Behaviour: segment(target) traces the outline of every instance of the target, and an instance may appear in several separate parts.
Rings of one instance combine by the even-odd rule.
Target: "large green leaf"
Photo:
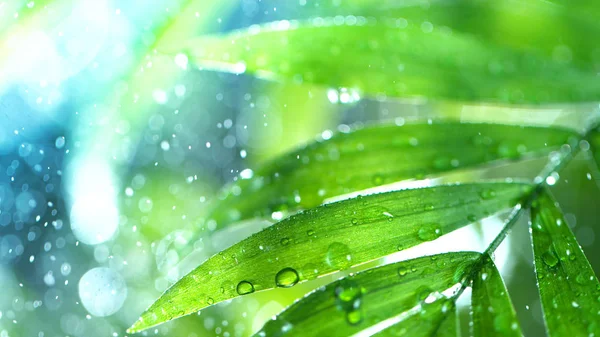
[[[232,222],[257,216],[270,217],[272,212],[291,209],[316,207],[327,198],[405,179],[422,178],[427,175],[476,166],[500,159],[517,159],[526,154],[547,154],[578,134],[567,130],[555,128],[445,122],[434,123],[375,126],[357,130],[349,133],[336,133],[328,140],[313,143],[303,149],[292,151],[253,171],[244,171],[240,179],[224,190],[220,200],[215,201],[207,216],[209,228],[220,228]]]
[[[588,42],[600,33],[600,26],[597,19],[600,8],[599,2],[592,0],[578,1],[552,0],[565,6],[557,6],[547,1],[535,0],[504,0],[492,1],[470,0],[403,1],[391,0],[347,0],[341,1],[317,0],[308,2],[305,6],[297,6],[288,14],[276,19],[286,19],[291,15],[296,19],[343,16],[346,20],[356,16],[373,17],[377,18],[388,17],[405,19],[408,25],[420,25],[424,22],[429,22],[435,27],[447,27],[455,34],[471,36],[489,43],[514,49],[539,53],[556,62],[574,65],[582,69],[594,71],[600,70],[600,55],[596,47]],[[276,0],[262,0],[261,4],[265,9],[282,3]]]
[[[556,203],[548,193],[544,192],[533,205],[532,216],[532,240],[533,244],[537,279],[547,331],[550,337],[569,336],[600,336],[600,285],[596,276],[575,238]]]
[[[371,328],[374,332],[382,330],[378,335],[413,336],[435,336],[443,321],[455,321],[453,303],[455,293],[447,291],[469,274],[472,268],[479,260],[480,254],[472,252],[460,252],[423,257],[396,263],[368,270],[339,280],[317,290],[288,308],[266,324],[255,336],[348,336]]]
[[[326,205],[298,214],[276,224],[234,245],[211,258],[184,277],[162,295],[141,317],[130,330],[138,331],[180,316],[192,313],[215,303],[254,292],[278,287],[288,287],[300,282],[366,262],[433,239],[518,203],[531,189],[530,185],[518,183],[480,183],[476,184],[452,185],[397,191],[360,197]]]
[[[280,21],[219,36],[200,37],[191,41],[183,48],[200,68],[230,71],[239,73],[247,72],[269,79],[314,83],[333,88],[348,88],[352,94],[340,97],[340,102],[351,101],[356,95],[352,92],[391,97],[425,97],[458,100],[537,104],[541,103],[595,101],[600,100],[600,84],[595,71],[571,63],[573,53],[569,46],[557,45],[552,56],[532,48],[508,46],[470,33],[464,34],[445,25],[429,21],[427,16],[417,16],[409,21],[402,17],[328,17],[298,22]],[[452,16],[445,16],[455,22],[465,14],[458,11]],[[482,23],[477,26],[483,31],[486,26]],[[476,9],[469,15],[478,15]]]
[[[473,337],[486,336],[490,337],[499,336],[523,336],[517,320],[515,311],[500,274],[492,260],[488,256],[473,278],[472,307]]]

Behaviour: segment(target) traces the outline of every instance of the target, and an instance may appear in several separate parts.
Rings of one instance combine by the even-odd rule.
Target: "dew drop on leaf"
[[[383,177],[381,175],[377,174],[375,176],[374,174],[372,181],[375,186],[378,186],[383,184]]]
[[[559,261],[558,260],[558,259],[554,253],[550,251],[547,251],[542,254],[542,259],[544,263],[550,267],[553,267],[557,265]]]
[[[480,197],[484,200],[488,200],[492,199],[496,197],[496,193],[494,190],[490,189],[485,189],[480,192]]]
[[[299,279],[299,276],[296,270],[291,268],[284,268],[277,273],[275,278],[276,284],[279,287],[291,287],[298,283]]]
[[[360,308],[362,293],[361,289],[357,282],[351,280],[343,279],[335,289],[336,303],[338,309],[342,310],[347,312],[354,311]]]
[[[282,238],[280,241],[280,243],[284,246],[288,245],[290,243],[290,239],[288,238]]]
[[[243,281],[239,282],[236,288],[238,294],[241,295],[249,294],[254,292],[255,290],[253,284],[247,281]]]
[[[402,277],[403,276],[404,276],[408,273],[408,269],[405,267],[402,266],[398,268],[398,275]]]
[[[347,322],[351,325],[355,325],[359,324],[362,320],[363,316],[361,310],[353,310],[346,313],[346,318]]]
[[[418,230],[417,234],[419,239],[423,241],[431,241],[436,239],[440,237],[442,233],[441,229],[439,225],[440,224],[425,224],[427,225],[424,225]]]
[[[339,269],[344,269],[348,268],[351,264],[351,259],[352,259],[350,250],[348,246],[342,243],[338,242],[333,242],[328,248],[326,255],[326,263],[330,266]]]

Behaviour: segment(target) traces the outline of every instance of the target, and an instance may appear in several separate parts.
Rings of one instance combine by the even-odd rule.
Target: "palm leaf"
[[[434,123],[374,126],[347,133],[337,133],[327,140],[312,143],[306,147],[281,156],[253,171],[242,172],[241,178],[226,188],[220,199],[213,203],[206,217],[211,224],[209,228],[220,228],[235,221],[247,219],[255,216],[270,217],[272,212],[314,207],[320,204],[327,198],[405,179],[422,178],[430,175],[463,168],[475,167],[498,160],[514,160],[526,155],[547,154],[578,134],[564,129],[486,124],[471,124],[452,122],[438,122]]]
[[[316,290],[281,313],[274,319],[268,322],[255,336],[349,336],[369,329],[384,335],[435,336],[443,321],[449,321],[450,330],[455,317],[455,311],[452,303],[455,293],[446,291],[462,280],[479,260],[480,254],[472,252],[460,252],[443,254],[404,261],[368,270],[339,280]],[[444,324],[443,329],[449,329]]]
[[[199,310],[215,303],[254,292],[280,287],[288,287],[300,282],[370,261],[435,238],[514,205],[531,190],[529,185],[518,183],[481,183],[477,184],[449,185],[427,188],[398,191],[360,197],[322,206],[291,217],[264,230],[238,243],[214,256],[184,277],[162,295],[141,317],[129,331],[138,331]]]
[[[473,279],[472,306],[472,322],[473,336],[507,336],[523,336],[519,326],[514,308],[511,302],[506,288],[503,282],[500,274],[491,258],[487,257],[476,275]]]
[[[371,96],[404,97],[422,97],[457,100],[536,104],[541,103],[594,101],[600,99],[600,85],[591,60],[583,66],[571,65],[572,53],[567,45],[553,53],[553,57],[534,49],[500,44],[473,34],[462,34],[445,25],[430,22],[427,15],[418,15],[409,22],[405,17],[334,17],[297,22],[281,21],[237,31],[225,35],[200,37],[191,41],[183,48],[200,68],[228,71],[238,73],[248,72],[267,79],[314,83],[328,87],[349,89],[357,92],[340,101],[349,103],[351,97],[363,93]],[[579,33],[588,33],[582,29]]]
[[[600,285],[596,276],[575,238],[556,203],[548,193],[544,192],[538,198],[532,209],[532,227],[531,234],[534,252],[536,273],[547,332],[550,337],[567,336],[600,336]]]

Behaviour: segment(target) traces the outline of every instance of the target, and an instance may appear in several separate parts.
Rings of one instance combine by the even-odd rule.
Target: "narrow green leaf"
[[[472,34],[463,34],[443,25],[436,26],[424,17],[418,17],[410,21],[402,17],[387,18],[357,17],[350,19],[340,16],[298,22],[281,21],[233,32],[226,35],[202,37],[190,41],[186,51],[194,62],[202,68],[228,71],[238,73],[248,72],[267,79],[314,83],[332,88],[346,88],[351,92],[336,99],[343,103],[355,100],[362,94],[392,97],[426,97],[440,99],[530,104],[564,102],[596,101],[600,99],[600,85],[596,72],[569,64],[572,53],[568,47],[559,48],[552,57],[531,48],[517,48],[499,44]]]
[[[369,261],[441,236],[475,221],[515,205],[531,188],[529,184],[513,183],[482,183],[476,184],[452,185],[397,191],[360,197],[321,206],[288,218],[234,245],[209,259],[170,288],[145,312],[130,331],[138,331],[180,316],[192,313],[212,304],[246,294],[278,287],[289,287],[298,283]]]
[[[472,306],[473,337],[486,336],[492,337],[497,336],[523,336],[519,326],[514,308],[500,274],[497,269],[493,261],[488,256],[482,266],[477,272],[473,279]]]
[[[540,195],[532,210],[532,238],[537,279],[547,331],[550,337],[569,336],[600,336],[600,285],[594,272],[565,220],[561,211],[552,197],[546,192]]]
[[[345,22],[353,20],[358,16],[381,18],[395,18],[406,21],[407,25],[420,25],[425,22],[436,28],[450,29],[455,34],[474,37],[492,44],[513,49],[539,53],[557,62],[592,71],[600,70],[600,56],[596,47],[587,41],[600,34],[600,26],[597,19],[600,8],[597,1],[591,0],[580,1],[554,0],[550,1],[563,4],[558,6],[547,1],[531,0],[518,0],[484,1],[476,0],[408,1],[386,0],[345,0],[340,2],[327,0],[316,0],[294,10],[292,14],[295,19],[305,19],[319,17],[337,17],[338,23],[341,15]],[[266,8],[276,6],[277,0],[264,0],[260,3]],[[282,12],[278,19],[289,19],[289,13]],[[493,63],[489,67],[497,67],[501,64]]]
[[[481,255],[473,252],[458,252],[424,257],[400,262],[368,270],[339,280],[317,290],[291,306],[267,323],[255,336],[348,336],[369,329],[373,332],[381,332],[377,335],[442,336],[437,333],[443,320],[452,323],[451,314],[455,312],[452,302],[454,293],[447,291],[462,280],[470,271]],[[418,327],[418,331],[414,331],[413,327]]]
[[[598,128],[592,131],[591,131],[587,139],[590,145],[590,148],[593,159],[595,161],[596,165],[597,168],[600,169],[600,128]]]
[[[431,124],[418,124],[374,126],[347,133],[337,133],[327,140],[313,143],[302,149],[290,152],[255,170],[243,172],[240,179],[224,190],[220,200],[215,201],[207,216],[209,228],[220,228],[233,222],[258,216],[271,217],[272,212],[316,207],[327,198],[406,179],[421,178],[433,174],[477,166],[497,160],[514,160],[528,154],[545,154],[568,142],[569,138],[577,136],[574,132],[557,128],[484,124],[471,124],[452,122],[436,122]]]
[[[435,337],[461,337],[461,333],[458,312],[458,308],[455,304],[448,315],[444,318],[435,335]]]

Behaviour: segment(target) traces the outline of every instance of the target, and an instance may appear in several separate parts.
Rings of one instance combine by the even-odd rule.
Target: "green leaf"
[[[596,165],[597,168],[600,169],[600,128],[594,129],[596,130],[591,131],[587,139],[590,145],[590,148],[593,159],[595,161]]]
[[[199,67],[238,73],[248,72],[267,79],[312,83],[335,88],[347,88],[349,92],[334,100],[344,103],[354,101],[362,94],[387,97],[425,97],[439,99],[529,104],[567,102],[596,101],[600,99],[600,84],[590,62],[583,68],[571,63],[573,53],[569,46],[555,45],[552,56],[531,48],[531,44],[522,46],[501,45],[492,39],[482,38],[471,32],[465,33],[428,20],[428,15],[418,15],[410,20],[400,17],[354,17],[350,19],[343,16],[291,22],[281,21],[233,32],[226,35],[201,37],[191,41],[183,49]],[[464,13],[456,12],[451,18],[456,23],[456,17],[464,17]],[[486,26],[482,23],[474,26],[484,31]]]
[[[514,308],[500,274],[491,258],[487,257],[473,279],[472,308],[473,336],[523,336],[519,326]]]
[[[301,282],[367,262],[426,241],[430,241],[479,219],[515,205],[531,190],[531,185],[518,183],[482,183],[474,184],[452,185],[397,191],[361,197],[321,206],[293,216],[249,237],[214,256],[184,277],[162,295],[141,317],[130,331],[138,331],[180,316],[192,313],[212,304],[246,294],[278,287],[289,287]]]
[[[532,238],[537,279],[547,331],[550,337],[567,336],[600,336],[600,285],[594,272],[565,220],[561,211],[547,191],[539,196],[532,209]]]
[[[460,337],[461,335],[459,320],[458,312],[458,308],[454,304],[454,308],[449,311],[446,318],[445,317],[436,332],[435,337]]]
[[[271,217],[272,212],[316,207],[327,198],[407,179],[420,179],[428,175],[481,165],[497,160],[511,160],[520,158],[526,154],[547,154],[578,134],[567,130],[556,128],[483,124],[469,124],[453,122],[436,122],[431,124],[418,124],[373,126],[348,133],[336,133],[328,140],[313,143],[302,149],[290,152],[253,171],[248,170],[238,180],[225,189],[219,200],[214,202],[207,216],[209,228],[221,228],[233,222],[258,216]]]
[[[597,1],[591,0],[580,1],[552,0],[565,6],[557,6],[546,1],[532,0],[510,1],[512,0],[490,1],[467,0],[437,1],[357,0],[345,0],[340,2],[327,0],[317,0],[295,9],[291,15],[296,19],[305,19],[317,17],[330,17],[343,16],[345,22],[357,16],[380,18],[395,18],[406,20],[407,25],[420,25],[424,22],[431,23],[433,27],[451,28],[453,34],[464,36],[471,36],[488,43],[521,51],[536,52],[556,62],[576,66],[581,69],[597,72],[600,68],[600,55],[595,46],[588,43],[590,39],[600,34],[600,26],[597,19],[600,8]],[[262,5],[265,9],[277,5],[277,0],[263,0]],[[496,67],[500,65],[492,63],[489,67]]]
[[[369,329],[374,332],[382,330],[379,335],[444,336],[436,333],[443,321],[452,321],[454,293],[447,294],[447,290],[460,282],[477,262],[481,254],[472,252],[458,252],[424,257],[400,262],[372,269],[344,278],[318,289],[288,308],[266,324],[255,336],[348,336]]]

